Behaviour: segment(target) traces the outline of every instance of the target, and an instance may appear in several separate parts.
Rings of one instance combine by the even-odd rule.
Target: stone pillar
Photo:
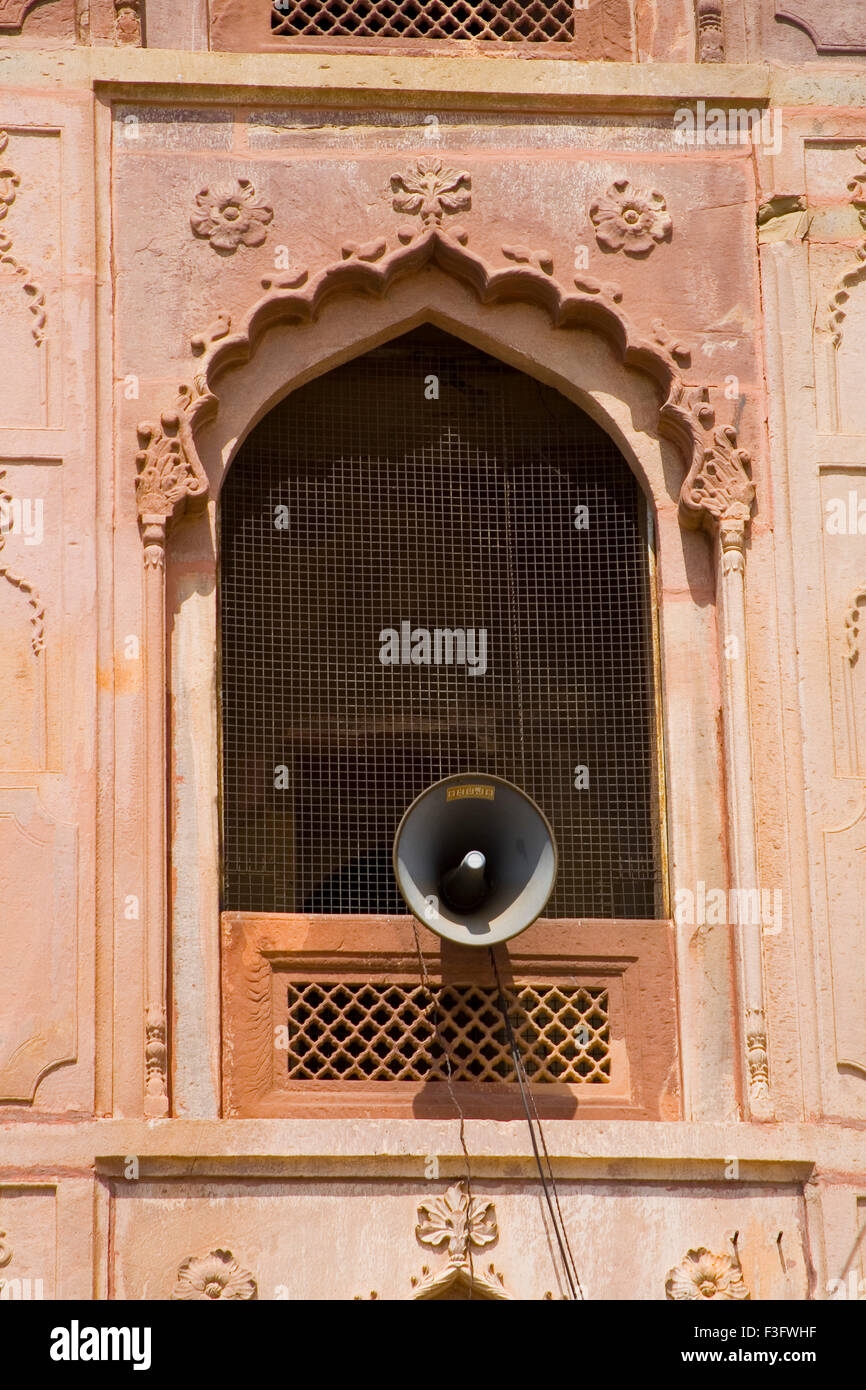
[[[138,511],[143,543],[145,599],[145,715],[145,854],[146,858],[145,961],[145,1087],[143,1114],[157,1118],[169,1114],[167,995],[168,951],[167,910],[167,834],[165,553],[168,522],[181,513],[187,498],[207,495],[207,481],[195,450],[191,430],[183,412],[189,398],[182,400],[177,410],[162,414],[160,426],[141,424],[138,429],[140,448],[136,458]]]
[[[752,753],[745,598],[746,536],[755,495],[748,452],[737,447],[736,430],[728,426],[715,432],[712,446],[699,450],[681,493],[681,514],[688,525],[706,524],[719,540],[718,588],[722,619],[721,630],[725,704],[724,714],[731,852],[731,888],[738,889],[738,909],[751,900],[742,893],[759,891],[759,880]],[[748,1110],[753,1118],[772,1118],[769,1082],[767,1030],[765,1014],[760,912],[757,921],[734,922],[739,970],[740,1022],[743,1040]]]

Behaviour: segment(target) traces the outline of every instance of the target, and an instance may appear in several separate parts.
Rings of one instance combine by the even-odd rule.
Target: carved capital
[[[693,526],[705,525],[718,528],[723,552],[744,552],[746,533],[755,496],[755,487],[751,477],[751,458],[747,451],[738,447],[736,430],[730,425],[715,430],[711,445],[696,449],[695,459],[681,490],[680,503],[681,518],[685,524]]]
[[[138,426],[139,451],[136,456],[136,486],[139,517],[143,525],[146,517],[152,525],[161,519],[164,525],[181,511],[187,499],[205,497],[208,490],[208,482],[198,457],[189,423],[182,408],[162,413],[159,426],[144,422]]]

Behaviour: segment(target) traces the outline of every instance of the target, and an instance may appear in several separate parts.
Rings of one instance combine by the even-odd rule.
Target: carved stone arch
[[[161,744],[167,600],[170,619],[173,737],[174,916],[172,930],[178,949],[173,997],[205,1001],[176,1024],[175,1083],[184,1113],[217,1114],[219,1068],[217,755],[216,632],[214,503],[228,467],[249,430],[287,392],[426,320],[554,386],[588,412],[614,438],[655,505],[671,600],[662,660],[683,707],[671,706],[669,727],[703,727],[712,741],[720,695],[714,603],[716,587],[709,549],[688,532],[706,524],[730,550],[742,551],[754,491],[746,456],[731,429],[713,432],[707,389],[686,385],[678,367],[683,351],[641,337],[627,319],[618,289],[578,276],[573,290],[561,288],[541,259],[512,247],[500,269],[467,249],[463,238],[430,227],[391,251],[384,243],[345,247],[342,259],[312,276],[302,271],[269,282],[234,332],[226,313],[191,343],[199,368],[158,425],[140,426],[137,487],[148,584],[148,782],[152,803],[151,896],[163,913],[149,911],[148,1111],[159,1115],[167,1109],[165,986],[167,808],[164,803],[165,747]],[[736,1112],[736,1067],[730,1045],[730,1008],[718,981],[730,979],[729,943],[718,940],[695,965],[685,941],[679,943],[681,1023],[703,1074],[686,1079],[686,1113],[695,1118]],[[694,749],[681,742],[668,746],[673,869],[691,883],[711,872],[722,883],[727,875],[716,818],[694,831]],[[702,763],[703,803],[725,816],[718,751]],[[209,495],[210,505],[175,531],[167,577],[164,564],[167,523]]]
[[[237,332],[231,333],[231,318],[223,312],[205,332],[191,339],[191,349],[202,360],[191,387],[181,387],[175,407],[163,415],[161,426],[141,425],[138,486],[140,517],[160,515],[167,521],[181,510],[186,499],[204,493],[206,472],[199,459],[198,434],[221,410],[219,390],[226,373],[251,363],[264,333],[281,324],[304,326],[316,323],[328,302],[341,295],[382,298],[407,277],[435,267],[473,290],[478,303],[486,307],[518,302],[545,310],[549,324],[556,329],[587,328],[602,335],[625,367],[641,372],[654,382],[659,394],[657,429],[681,450],[685,476],[680,495],[680,517],[685,526],[715,525],[731,500],[738,505],[748,492],[749,512],[754,495],[748,476],[748,457],[741,450],[734,464],[747,466],[737,497],[706,496],[704,470],[708,454],[736,449],[736,438],[730,429],[708,436],[714,421],[706,388],[686,385],[677,366],[684,353],[659,332],[654,342],[639,335],[621,306],[622,295],[616,286],[578,276],[572,290],[562,287],[538,258],[514,248],[502,248],[511,263],[499,268],[467,249],[465,234],[453,236],[434,225],[391,251],[384,240],[362,249],[351,242],[344,247],[343,258],[311,276],[306,270],[262,283],[264,293],[248,310]],[[247,432],[278,397],[246,413]],[[325,371],[361,351],[356,344],[354,352],[333,356]],[[171,441],[172,465],[165,476],[166,441]],[[222,452],[220,475],[230,459]],[[293,384],[300,385],[310,376],[300,375]],[[207,478],[213,490],[219,479]]]

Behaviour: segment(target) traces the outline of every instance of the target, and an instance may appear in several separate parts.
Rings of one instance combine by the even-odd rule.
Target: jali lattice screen
[[[273,0],[271,26],[273,35],[291,37],[355,37],[493,40],[516,42],[567,42],[572,40],[574,0]]]

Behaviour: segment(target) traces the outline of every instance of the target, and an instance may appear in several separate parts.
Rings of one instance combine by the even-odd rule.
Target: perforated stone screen
[[[413,987],[401,983],[294,982],[288,986],[288,1075],[290,1080],[343,1081],[418,1081],[447,1079],[446,1054],[454,1082],[516,1082],[509,1041],[495,990],[477,984]],[[610,1081],[610,1030],[606,989],[527,985],[506,993],[506,1007],[527,1078],[534,1083],[604,1083]]]
[[[349,0],[274,0],[271,19],[272,32],[275,36],[308,37],[323,36],[483,40],[519,42],[570,42],[573,37],[573,4],[568,0],[464,0]]]

